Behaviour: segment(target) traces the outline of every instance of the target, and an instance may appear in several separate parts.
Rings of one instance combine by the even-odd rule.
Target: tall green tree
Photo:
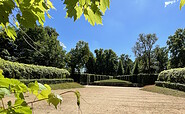
[[[170,62],[171,68],[185,67],[185,29],[179,29],[177,30],[176,30],[175,34],[171,36],[168,37],[167,45],[170,52]]]
[[[99,50],[97,49],[95,50],[96,58],[96,68],[97,74],[113,75],[116,75],[117,70],[118,66],[118,58],[116,54],[113,50],[109,49],[110,50],[104,50],[100,48]]]
[[[146,34],[140,34],[138,40],[133,48],[133,51],[136,57],[140,57],[139,58],[144,60],[141,61],[147,61],[147,63],[146,67],[148,71],[148,73],[151,73],[151,55],[153,46],[156,42],[158,39],[156,35],[157,34],[150,34],[144,35]]]
[[[138,59],[136,59],[134,63],[134,66],[132,70],[132,74],[137,74],[135,75],[139,74],[139,68],[138,63]]]
[[[156,46],[156,47],[153,51],[154,56],[153,54],[154,58],[154,65],[157,66],[157,73],[161,73],[160,72],[167,69],[168,59],[168,49],[166,47],[162,47]]]
[[[117,75],[123,75],[124,74],[124,70],[123,65],[121,60],[120,59],[118,64],[120,64],[118,66]]]
[[[105,61],[105,65],[104,74],[111,75],[116,75],[118,66],[118,58],[115,52],[111,49],[107,50],[104,50]]]
[[[76,47],[71,49],[71,51],[67,54],[70,59],[69,58],[67,65],[68,63],[68,65],[71,69],[71,73],[73,74],[77,71],[79,73],[81,72],[79,71],[85,68],[85,64],[88,62],[90,53],[89,47],[87,42],[82,41],[78,41],[80,42],[77,42]]]
[[[96,55],[96,74],[104,74],[105,62],[105,57],[103,49],[100,48],[99,50],[97,49],[94,51]]]
[[[96,60],[92,52],[90,52],[88,61],[87,62],[85,65],[86,67],[86,72],[91,74],[95,74],[96,72]]]
[[[33,29],[31,28],[29,29],[23,28],[26,33],[26,34],[30,36],[30,39],[25,37],[25,35],[22,31],[18,31],[16,40],[15,41],[16,46],[17,44],[17,48],[16,53],[17,53],[16,57],[18,58],[17,61],[20,62],[30,64],[42,65],[47,66],[51,66],[60,68],[64,68],[65,64],[64,61],[65,55],[65,51],[64,51],[62,46],[60,46],[60,42],[57,39],[59,35],[56,31],[56,30],[50,27],[44,27],[38,26]]]
[[[121,54],[120,59],[122,61],[124,70],[125,71],[124,74],[130,74],[131,71],[127,71],[130,69],[131,70],[133,66],[133,61],[131,60],[129,55],[125,54]],[[128,67],[129,67],[129,68],[128,69]]]

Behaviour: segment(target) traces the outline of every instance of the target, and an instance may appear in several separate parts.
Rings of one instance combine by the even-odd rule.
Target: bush
[[[45,78],[49,79],[58,78],[66,78],[70,75],[68,71],[64,69],[54,68],[56,67],[50,67],[34,65],[23,64],[21,63],[7,61],[0,58],[0,69],[2,69],[4,73],[4,76],[8,78],[23,79],[38,79]]]
[[[113,79],[113,76],[102,75],[92,74],[88,74],[84,73],[86,74],[74,74],[71,76],[74,80],[74,81],[85,85],[88,84],[93,84],[95,80],[96,81],[105,80],[109,79]]]
[[[21,79],[20,81],[26,84],[27,85],[31,82],[35,82],[36,81],[43,84],[57,84],[69,82],[74,82],[74,80],[70,78],[65,78],[67,79]]]
[[[163,71],[159,74],[158,79],[158,81],[163,81],[167,82],[178,83],[185,84],[185,68],[175,68],[177,69],[172,69]]]
[[[175,89],[182,91],[184,91],[185,93],[185,84],[175,83],[166,82],[162,81],[157,81],[155,82],[156,86],[164,87],[168,88]]]

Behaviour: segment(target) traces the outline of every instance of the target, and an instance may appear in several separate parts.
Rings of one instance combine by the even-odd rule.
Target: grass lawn
[[[55,84],[50,84],[51,88],[54,90],[61,89],[66,89],[77,88],[81,88],[85,87],[79,84],[74,82],[69,82],[71,83],[67,83]]]
[[[132,86],[132,83],[128,81],[121,80],[115,79],[109,79],[111,80],[107,80],[95,81],[94,84],[96,85],[109,86],[123,86],[128,87]]]
[[[172,89],[160,87],[153,85],[149,86],[146,86],[141,89],[142,90],[150,92],[158,93],[162,94],[169,95],[177,97],[181,97],[185,98],[185,92]]]

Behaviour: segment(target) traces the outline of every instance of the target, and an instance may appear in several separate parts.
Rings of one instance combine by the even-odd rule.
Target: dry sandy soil
[[[57,108],[59,109],[56,109],[52,106],[48,106],[48,104],[44,101],[37,103],[34,104],[34,114],[81,114],[79,113],[88,114],[185,114],[185,98],[182,98],[153,93],[140,90],[140,88],[122,87],[107,87],[101,86],[103,87],[95,86],[88,86],[84,88],[74,89],[69,89],[71,90],[79,90],[83,99],[81,99],[81,112],[78,108],[76,104],[76,98],[74,94],[70,93],[63,95],[63,101],[62,105]],[[55,93],[59,93],[70,90],[68,89],[69,90],[56,90],[54,91]],[[33,96],[31,96],[27,99],[33,99]]]

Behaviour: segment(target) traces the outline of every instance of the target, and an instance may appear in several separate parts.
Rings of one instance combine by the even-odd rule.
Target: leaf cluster
[[[2,104],[2,106],[0,109],[0,113],[3,114],[32,114],[32,108],[29,104],[32,104],[32,107],[35,102],[37,102],[45,100],[49,103],[47,104],[52,104],[57,110],[57,106],[62,103],[63,99],[62,99],[61,95],[57,94],[51,92],[51,88],[49,85],[45,84],[38,83],[37,81],[29,83],[28,86],[28,87],[23,83],[18,80],[14,79],[6,78],[2,75],[3,71],[1,69],[0,72],[0,100],[3,102],[3,98],[8,95],[13,94],[14,94],[15,100],[15,101],[13,104],[11,100],[7,102],[7,103],[8,106],[6,108],[4,104]],[[35,95],[35,99],[33,101],[29,102],[26,101],[24,95],[25,92],[29,92],[31,94]],[[77,90],[76,92],[72,91],[68,91],[70,92],[74,92],[75,94],[77,98],[77,105],[80,106],[80,94]],[[67,93],[69,92],[64,92]]]

